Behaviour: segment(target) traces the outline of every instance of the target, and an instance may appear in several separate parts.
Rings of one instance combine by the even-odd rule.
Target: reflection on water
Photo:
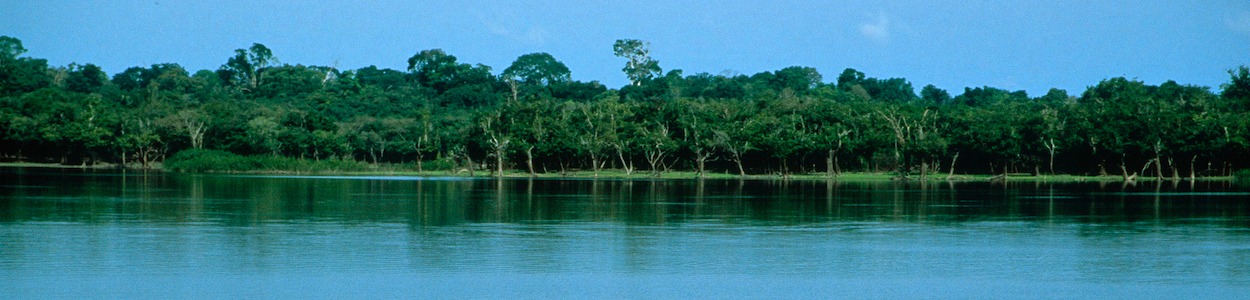
[[[130,221],[186,223],[202,222],[238,226],[280,222],[393,223],[421,227],[476,223],[501,223],[604,222],[637,225],[704,223],[762,225],[798,225],[837,222],[901,222],[935,224],[975,221],[1016,221],[1106,224],[1142,222],[1175,223],[1207,223],[1218,226],[1244,228],[1250,226],[1250,192],[1221,181],[1141,183],[1135,186],[1101,183],[1056,183],[1026,182],[1002,184],[983,183],[689,180],[658,180],[654,181],[510,179],[505,180],[323,177],[283,177],[98,173],[74,174],[46,171],[25,171],[22,175],[10,169],[0,187],[0,222],[61,221],[88,223]]]
[[[176,281],[173,296],[231,298],[257,295],[220,286],[240,286],[266,290],[279,297],[348,296],[356,284],[403,282],[386,290],[440,298],[497,297],[523,292],[568,297],[789,297],[808,296],[815,286],[861,296],[943,296],[917,292],[947,291],[946,296],[999,296],[998,292],[1060,290],[1054,297],[1119,295],[1227,297],[1246,294],[1250,286],[1250,189],[1219,181],[1143,183],[990,183],[688,180],[567,180],[189,175],[0,168],[0,281],[10,282],[20,299],[58,291],[71,298],[95,295],[118,283],[117,276],[146,278],[129,289],[104,296],[149,296]],[[67,288],[57,283],[65,280],[88,283]],[[621,288],[633,285],[656,287],[661,290]]]

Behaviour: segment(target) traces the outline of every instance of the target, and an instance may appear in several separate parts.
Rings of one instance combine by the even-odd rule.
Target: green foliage
[[[1244,66],[1239,67],[1228,71],[1230,78],[1230,82],[1225,84],[1221,85],[1222,91],[1221,96],[1231,101],[1233,106],[1241,111],[1250,110],[1250,67]]]
[[[271,61],[275,60],[271,50],[262,44],[258,43],[254,43],[249,49],[235,49],[235,56],[229,58],[225,64],[221,66],[217,72],[222,82],[228,85],[241,87],[247,89],[254,89],[264,82],[265,72],[270,65]]]
[[[253,96],[276,99],[288,99],[309,94],[321,90],[327,77],[328,70],[321,68],[306,67],[301,65],[283,65],[266,69],[266,80],[254,89]]]
[[[912,87],[911,83],[901,78],[895,78],[881,79],[866,77],[865,74],[854,69],[849,68],[839,75],[837,85],[839,89],[852,94],[861,99],[866,100],[878,100],[887,102],[904,103],[908,103],[917,99],[914,88]]]
[[[286,172],[309,173],[354,172],[369,171],[375,169],[366,163],[349,160],[310,160],[285,157],[256,155],[244,156],[220,150],[191,149],[176,153],[164,162],[164,168],[172,171],[196,173],[223,172]]]
[[[0,59],[9,60],[17,59],[18,56],[28,51],[24,48],[20,40],[16,38],[7,36],[0,36]]]
[[[815,68],[798,66],[792,66],[777,71],[771,83],[773,87],[779,90],[783,90],[788,89],[797,93],[801,93],[815,88],[821,84],[822,80],[822,76]]]
[[[957,96],[928,84],[917,93],[904,78],[877,78],[848,67],[830,83],[814,67],[794,66],[754,74],[662,72],[646,41],[618,40],[612,52],[627,60],[624,70],[631,83],[619,88],[572,80],[568,67],[547,53],[525,54],[497,75],[486,65],[464,63],[440,49],[422,50],[408,60],[407,71],[373,67],[342,71],[333,66],[280,64],[263,44],[236,50],[219,69],[191,72],[172,62],[129,68],[110,77],[92,63],[48,67],[45,60],[21,56],[27,51],[16,38],[0,37],[0,156],[10,159],[71,164],[115,163],[130,167],[153,167],[163,160],[168,169],[193,172],[303,172],[425,170],[464,172],[524,170],[530,174],[633,174],[648,169],[656,177],[691,170],[698,176],[717,174],[833,177],[846,172],[879,172],[878,177],[934,177],[933,173],[1058,173],[1094,175],[1113,172],[1150,178],[1229,175],[1229,170],[1250,167],[1250,69],[1243,66],[1230,72],[1230,81],[1216,94],[1207,88],[1168,81],[1158,85],[1112,77],[1075,94],[1056,88],[1039,97],[992,87],[966,88]]]
[[[633,39],[622,39],[616,41],[613,46],[613,53],[617,56],[627,59],[626,66],[622,69],[630,80],[633,86],[637,86],[648,80],[652,79],[662,73],[661,69],[658,62],[650,57],[650,43],[644,41]]]
[[[921,98],[926,104],[930,105],[949,104],[953,99],[947,91],[930,84],[923,87],[921,91]]]
[[[43,59],[35,59],[27,57],[18,57],[27,51],[22,45],[20,40],[7,36],[0,36],[0,97],[31,92],[47,86],[52,83],[52,77],[49,75],[47,61]]]
[[[562,63],[558,61],[548,53],[532,53],[520,56],[507,68],[503,71],[502,76],[513,79],[518,82],[530,85],[545,85],[561,83],[570,81],[571,74],[568,68]]]
[[[93,64],[79,65],[75,64],[71,64],[69,73],[65,83],[67,90],[82,93],[90,93],[96,91],[106,83],[108,79],[107,75],[100,67]]]

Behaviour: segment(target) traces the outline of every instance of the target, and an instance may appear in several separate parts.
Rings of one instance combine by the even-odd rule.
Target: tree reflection
[[[482,223],[545,224],[568,222],[599,222],[638,226],[669,226],[685,224],[723,224],[796,225],[850,222],[904,222],[937,223],[995,220],[1044,220],[1048,222],[1116,223],[1149,220],[1153,222],[1193,222],[1201,220],[1245,227],[1250,211],[1244,198],[1250,194],[1250,189],[1213,181],[1191,181],[1187,184],[1156,182],[1125,186],[1100,183],[967,182],[711,180],[586,180],[516,179],[478,180],[471,179],[298,177],[149,174],[53,174],[1,173],[10,184],[0,194],[0,222],[39,220],[82,222],[111,222],[119,220],[178,223],[210,223],[246,227],[295,222],[380,223],[405,223],[414,228]]]

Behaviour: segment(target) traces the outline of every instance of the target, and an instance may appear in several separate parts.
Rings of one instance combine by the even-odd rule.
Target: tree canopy
[[[613,169],[659,174],[674,170],[745,175],[810,173],[837,176],[845,171],[890,173],[900,177],[933,174],[1069,173],[1166,178],[1226,175],[1236,169],[1250,167],[1250,70],[1245,65],[1229,70],[1229,81],[1217,89],[1168,81],[1156,84],[1120,77],[1107,78],[1082,91],[1051,90],[1040,96],[988,86],[965,88],[957,95],[930,84],[916,91],[910,81],[896,77],[877,78],[849,67],[829,81],[812,66],[793,66],[747,75],[661,71],[648,42],[631,39],[616,40],[612,53],[627,60],[623,70],[631,83],[617,88],[572,79],[569,68],[549,53],[525,53],[497,74],[490,66],[466,63],[440,49],[420,50],[408,59],[406,71],[369,66],[352,70],[278,62],[274,51],[259,43],[224,54],[219,69],[190,71],[173,62],[131,67],[111,75],[90,62],[48,67],[46,60],[28,57],[20,39],[0,36],[0,159],[81,164],[110,163],[146,168],[179,151],[205,149],[238,154],[409,166],[416,170],[430,169],[501,172],[518,169],[528,173]]]

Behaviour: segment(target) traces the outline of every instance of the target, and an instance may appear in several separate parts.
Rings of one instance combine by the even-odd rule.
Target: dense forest
[[[1216,90],[1169,81],[1154,85],[1127,78],[1108,78],[1075,95],[1056,88],[1041,96],[991,87],[965,88],[958,96],[929,84],[917,90],[904,78],[875,78],[850,68],[828,80],[811,67],[794,66],[756,74],[685,74],[680,70],[663,70],[644,40],[618,40],[612,47],[631,83],[619,88],[572,80],[568,67],[547,53],[525,54],[500,72],[481,64],[465,63],[439,49],[421,50],[408,59],[406,71],[367,66],[356,70],[277,63],[275,53],[260,43],[225,54],[220,69],[191,72],[174,63],[132,67],[111,76],[94,64],[47,65],[47,60],[23,56],[26,50],[17,38],[0,36],[0,151],[5,160],[85,165],[104,163],[146,169],[179,152],[190,150],[256,156],[343,161],[371,165],[401,166],[418,172],[435,169],[473,170],[525,174],[610,170],[656,174],[673,170],[735,174],[824,174],[835,177],[844,172],[881,172],[903,177],[930,174],[1103,174],[1165,178],[1225,175],[1250,165],[1250,70],[1243,66],[1229,71],[1230,80]]]

